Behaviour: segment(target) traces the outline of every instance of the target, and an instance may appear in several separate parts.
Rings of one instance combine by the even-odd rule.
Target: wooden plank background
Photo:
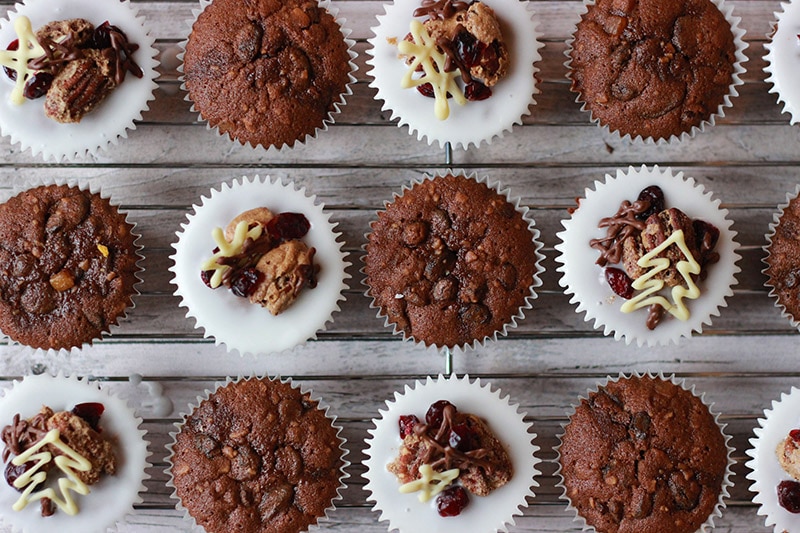
[[[143,501],[118,529],[125,532],[191,531],[165,487],[165,446],[179,414],[206,389],[229,376],[264,374],[290,376],[327,400],[343,427],[353,465],[344,498],[323,529],[344,532],[385,532],[365,500],[362,460],[366,431],[382,403],[405,384],[445,370],[442,355],[396,339],[375,316],[361,286],[360,255],[369,221],[392,193],[423,172],[444,167],[444,151],[421,142],[387,120],[366,76],[366,40],[383,3],[370,0],[333,0],[357,42],[358,83],[334,126],[307,145],[280,153],[240,146],[207,130],[182,98],[176,57],[196,0],[133,0],[155,33],[162,63],[156,99],[128,139],[96,157],[58,166],[21,152],[5,138],[0,141],[0,201],[33,182],[72,177],[98,187],[126,209],[143,237],[146,270],[135,308],[109,338],[73,356],[50,356],[8,343],[0,345],[0,385],[32,372],[59,371],[94,376],[136,406],[147,430],[153,464]],[[762,248],[773,212],[800,180],[800,128],[790,125],[764,79],[764,44],[779,1],[741,0],[731,2],[747,33],[747,71],[739,95],[716,126],[688,141],[665,146],[625,142],[591,124],[569,93],[563,54],[582,7],[581,1],[537,0],[533,2],[544,44],[537,104],[521,126],[490,145],[454,153],[454,165],[499,180],[531,208],[544,243],[546,273],[533,310],[509,336],[476,351],[456,354],[454,371],[486,379],[519,402],[533,422],[542,459],[540,487],[512,532],[579,531],[555,489],[553,450],[568,408],[590,387],[607,376],[634,370],[675,373],[697,387],[722,415],[736,447],[735,486],[717,530],[733,532],[766,532],[748,489],[744,455],[758,416],[781,393],[800,383],[796,331],[783,319],[764,288]],[[678,347],[638,348],[606,338],[577,315],[558,285],[554,249],[567,207],[595,180],[622,167],[642,164],[672,166],[708,186],[730,211],[742,250],[741,275],[728,306],[703,335],[683,341]],[[347,299],[332,325],[315,340],[289,353],[258,357],[239,357],[203,339],[174,297],[168,269],[175,235],[190,206],[211,188],[237,177],[256,174],[286,176],[318,196],[339,224],[353,265]],[[166,415],[155,406],[153,391],[161,388],[173,404]],[[0,15],[12,8],[11,0],[0,0]],[[142,384],[129,381],[141,374]]]

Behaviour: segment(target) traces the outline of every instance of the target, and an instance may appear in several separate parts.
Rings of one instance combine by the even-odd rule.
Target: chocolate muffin
[[[559,462],[566,496],[582,518],[599,532],[690,533],[697,531],[719,504],[728,461],[728,452],[724,436],[711,413],[697,396],[670,381],[649,376],[635,376],[610,382],[581,401],[570,418],[561,441]]]
[[[255,0],[247,3],[236,0],[213,0],[198,17],[187,42],[184,63],[185,86],[196,109],[209,124],[243,144],[270,146],[292,145],[323,126],[345,93],[350,71],[348,47],[338,24],[332,15],[318,5],[317,0]]]
[[[689,131],[711,117],[723,103],[733,81],[735,58],[735,45],[730,23],[711,0],[599,0],[590,6],[577,26],[569,55],[571,59],[569,77],[572,82],[571,88],[601,124],[626,135],[663,139]]]
[[[52,349],[69,349],[98,338],[109,329],[132,303],[138,268],[133,227],[117,209],[99,195],[66,185],[48,185],[31,189],[21,193],[0,206],[0,330],[15,341],[37,348]]]
[[[771,294],[777,298],[777,302],[796,324],[800,319],[800,201],[795,195],[783,210],[774,227],[774,232],[769,238],[770,242],[767,247],[768,254],[764,261],[768,265],[764,272],[768,277],[767,285],[773,288]]]
[[[368,293],[390,322],[407,336],[430,345],[453,347],[482,340],[504,329],[525,305],[537,278],[537,247],[527,221],[506,198],[485,184],[464,176],[447,175],[417,183],[378,214],[366,244],[365,270]]]
[[[322,517],[337,496],[343,465],[341,443],[338,432],[315,401],[287,383],[265,379],[249,379],[231,383],[216,390],[186,417],[173,446],[171,473],[178,497],[190,515],[209,533],[237,532],[246,533],[290,533],[304,531]]]

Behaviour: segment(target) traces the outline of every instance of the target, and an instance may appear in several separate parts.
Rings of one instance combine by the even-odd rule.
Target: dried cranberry
[[[102,403],[92,402],[88,402],[75,405],[72,410],[72,414],[76,415],[86,421],[95,431],[99,431],[99,421],[104,411],[104,406]]]
[[[54,78],[54,76],[47,72],[38,72],[30,77],[26,82],[23,91],[23,96],[28,99],[32,100],[37,99],[45,95],[50,88]]]
[[[437,498],[436,502],[436,506],[438,514],[443,517],[448,517],[457,516],[466,508],[469,503],[469,497],[467,492],[461,485],[448,488],[441,492]]]
[[[789,432],[789,437],[795,442],[800,442],[800,429],[794,429]]]
[[[471,68],[479,63],[482,44],[470,33],[466,31],[462,31],[457,34],[454,40],[456,53],[466,68]]]
[[[9,462],[4,469],[4,474],[7,484],[20,492],[23,492],[24,488],[20,489],[14,487],[13,483],[26,472],[37,464],[35,461],[29,461],[21,465],[17,466],[10,461]]]
[[[613,267],[609,267],[605,269],[605,278],[613,292],[625,299],[630,299],[633,295],[634,291],[631,278],[621,269]]]
[[[437,428],[441,425],[443,418],[443,411],[446,406],[452,406],[454,411],[456,411],[455,406],[446,400],[440,400],[432,403],[426,414],[426,423],[430,426]]]
[[[705,249],[711,250],[715,247],[720,235],[719,229],[714,225],[701,220],[694,220],[693,224],[698,248],[702,250]],[[704,247],[702,243],[706,238],[708,241],[707,247]]]
[[[408,435],[412,434],[414,426],[419,423],[419,419],[414,415],[401,415],[399,418],[399,425],[400,437],[404,439]]]
[[[468,451],[476,447],[477,435],[473,429],[465,424],[459,424],[452,427],[449,437],[448,445],[452,448],[464,452]]]
[[[473,80],[465,86],[465,96],[468,101],[479,101],[487,99],[492,96],[492,90],[481,83]]]
[[[255,290],[262,276],[262,274],[256,269],[251,267],[242,269],[232,276],[231,280],[230,289],[236,296],[247,297],[251,295]]]
[[[213,276],[215,271],[213,270],[205,270],[200,272],[200,277],[203,282],[207,287],[212,288],[211,283],[211,279]]]
[[[417,91],[424,96],[431,98],[435,97],[433,86],[429,83],[424,83],[416,87]]]
[[[310,228],[310,224],[306,217],[300,213],[292,213],[287,212],[279,214],[271,219],[266,226],[267,231],[271,239],[275,241],[282,241],[301,238],[306,235]]]
[[[800,483],[790,480],[784,480],[777,486],[778,502],[783,508],[792,513],[800,513]]]
[[[112,47],[110,33],[115,31],[125,36],[124,32],[117,27],[109,23],[109,21],[105,21],[101,25],[96,27],[91,38],[87,44],[87,48],[98,49],[103,49]]]
[[[642,213],[636,215],[637,220],[645,220],[650,216],[664,210],[664,197],[663,192],[659,186],[654,185],[646,188],[641,191],[636,201],[644,202],[645,201],[649,202],[649,208]]]
[[[3,65],[3,69],[7,77],[9,77],[12,81],[16,81],[17,77],[17,71]],[[18,50],[19,46],[19,40],[15,39],[7,46],[6,50],[13,51]]]

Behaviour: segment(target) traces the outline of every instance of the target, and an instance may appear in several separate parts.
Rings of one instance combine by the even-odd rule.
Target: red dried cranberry
[[[232,276],[231,280],[230,289],[236,296],[247,297],[251,295],[255,290],[259,282],[263,275],[256,269],[251,267],[242,269]]]
[[[645,220],[650,216],[664,210],[664,197],[663,192],[659,186],[654,185],[646,188],[641,191],[636,201],[645,201],[649,202],[649,208],[642,213],[636,215],[637,220]]]
[[[695,232],[696,240],[698,248],[703,249],[702,243],[708,234],[708,251],[714,248],[719,238],[720,232],[718,228],[714,225],[701,220],[693,220],[693,227]]]
[[[414,415],[401,415],[399,418],[399,425],[400,437],[404,439],[408,435],[412,434],[414,426],[419,423],[419,419]]]
[[[203,282],[207,287],[212,288],[211,283],[211,279],[213,276],[215,271],[213,270],[206,270],[200,272],[200,277]]]
[[[306,235],[310,228],[310,224],[306,217],[300,213],[292,213],[287,212],[279,214],[271,219],[266,226],[267,231],[271,239],[275,241],[282,241],[301,238]]]
[[[456,53],[466,68],[471,68],[479,63],[482,44],[470,33],[466,31],[462,31],[457,34],[454,40]]]
[[[94,402],[88,402],[75,405],[72,410],[72,414],[76,415],[86,421],[95,431],[99,431],[99,421],[104,411],[104,406],[102,403]]]
[[[38,72],[30,77],[26,82],[23,91],[23,96],[28,99],[32,100],[37,99],[45,95],[50,88],[54,78],[54,76],[47,72]]]
[[[446,400],[440,400],[432,403],[426,414],[426,423],[432,427],[437,428],[441,425],[443,418],[443,411],[446,406],[452,406],[454,411],[456,411],[455,406]]]
[[[800,442],[800,429],[794,429],[789,432],[789,437],[795,442]]]
[[[4,474],[7,484],[22,493],[24,489],[18,489],[12,484],[21,476],[36,465],[36,461],[29,461],[18,466],[14,465],[10,460],[4,469]]]
[[[783,508],[792,513],[800,513],[800,483],[790,480],[784,480],[777,486],[778,502]]]
[[[468,101],[479,101],[487,99],[492,96],[492,90],[481,83],[473,80],[465,86],[465,96]]]
[[[458,485],[446,489],[439,494],[436,501],[436,506],[438,514],[443,517],[448,517],[457,516],[466,508],[469,503],[469,497],[467,492],[462,486]]]
[[[433,86],[429,83],[424,83],[416,87],[417,91],[424,96],[431,98],[435,97]]]
[[[12,81],[16,81],[17,77],[17,71],[3,65],[3,69],[7,77],[11,79]],[[19,46],[19,40],[15,39],[7,46],[6,50],[13,51],[18,50]]]
[[[605,278],[613,292],[625,299],[630,299],[633,295],[634,291],[631,278],[621,269],[613,267],[609,267],[605,269]]]
[[[459,424],[452,427],[448,443],[451,448],[464,452],[468,451],[475,448],[477,440],[477,435],[475,431],[465,424]]]

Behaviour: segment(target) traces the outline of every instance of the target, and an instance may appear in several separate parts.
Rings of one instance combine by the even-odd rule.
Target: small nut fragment
[[[235,230],[239,222],[246,221],[249,226],[256,224],[264,226],[275,216],[270,210],[264,207],[259,207],[242,212],[229,222],[225,229],[225,239],[229,242],[233,241]]]
[[[51,277],[49,281],[51,286],[58,292],[62,292],[71,289],[75,285],[74,281],[74,276],[70,271],[63,269],[56,274]]]
[[[100,252],[104,257],[108,257],[109,255],[109,251],[107,247],[101,244],[98,244],[97,247]]]

